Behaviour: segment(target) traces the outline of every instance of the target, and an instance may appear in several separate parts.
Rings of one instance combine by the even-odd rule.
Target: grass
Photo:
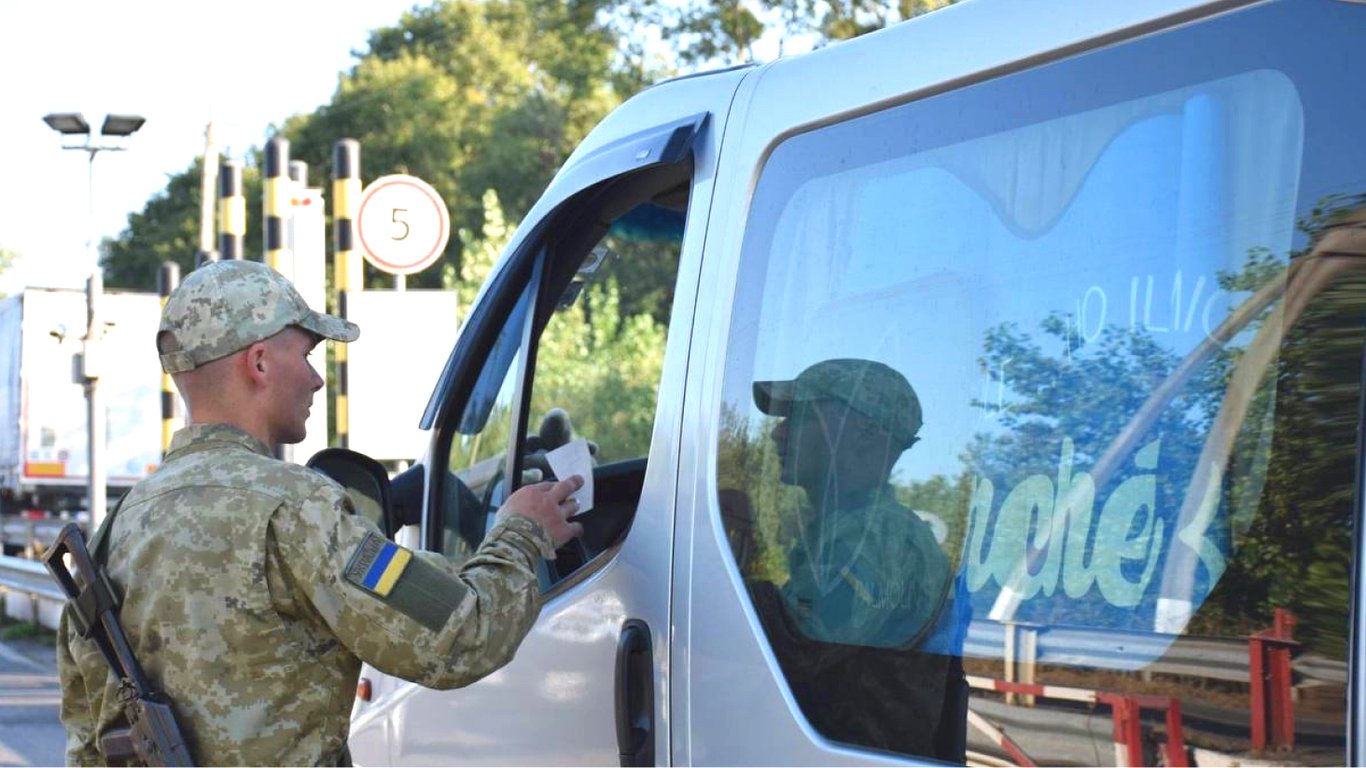
[[[27,622],[22,622],[0,626],[0,641],[8,641],[26,639],[42,640],[47,639],[54,639],[56,635],[52,631],[33,623]]]

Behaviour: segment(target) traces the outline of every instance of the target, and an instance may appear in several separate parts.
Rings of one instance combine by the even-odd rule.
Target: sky
[[[205,126],[212,119],[219,149],[240,160],[251,147],[265,144],[272,126],[327,102],[336,89],[339,74],[354,63],[353,51],[364,50],[368,31],[396,23],[415,0],[368,0],[342,3],[311,0],[123,0],[51,2],[0,0],[0,135],[0,247],[18,253],[18,263],[0,276],[0,293],[12,293],[25,285],[81,287],[91,268],[87,153],[62,150],[62,138],[41,120],[52,112],[81,112],[96,131],[107,113],[133,113],[147,118],[144,127],[125,142],[126,151],[98,152],[94,165],[94,228],[100,238],[115,236],[126,226],[127,214],[141,210],[149,198],[164,188],[169,176],[184,170],[203,151]],[[313,182],[326,177],[327,169],[309,169]]]

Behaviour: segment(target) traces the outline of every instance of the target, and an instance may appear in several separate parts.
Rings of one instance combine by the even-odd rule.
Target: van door
[[[1115,27],[1105,17],[1137,10],[1137,5],[986,3],[963,5],[766,70],[731,123],[746,133],[728,137],[705,266],[698,343],[689,379],[681,471],[675,642],[676,763],[824,765],[930,761],[987,764],[1227,765],[1255,758],[1296,765],[1361,763],[1359,598],[1362,356],[1366,343],[1366,141],[1366,99],[1345,96],[1366,72],[1366,5],[1335,0],[1163,7],[1174,15]],[[1068,15],[1069,25],[1008,23],[1016,13]],[[983,60],[999,44],[1019,59]]]
[[[702,235],[707,219],[718,133],[737,75],[709,83],[690,84],[671,100],[666,88],[626,105],[588,140],[598,146],[572,158],[531,216],[478,300],[425,417],[434,434],[427,465],[427,505],[422,534],[426,546],[458,562],[474,553],[499,505],[521,484],[555,477],[546,454],[576,439],[586,439],[592,464],[593,508],[579,518],[587,533],[539,565],[544,604],[540,617],[510,665],[460,691],[432,691],[363,669],[376,696],[355,707],[351,745],[356,761],[422,765],[604,765],[626,760],[645,765],[666,754],[668,638],[677,434]],[[673,113],[677,117],[661,125],[640,122]]]

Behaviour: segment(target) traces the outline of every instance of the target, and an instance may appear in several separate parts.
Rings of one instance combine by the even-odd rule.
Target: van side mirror
[[[327,476],[347,489],[357,513],[374,523],[387,537],[392,538],[400,526],[394,519],[391,497],[391,484],[387,470],[377,461],[358,452],[342,448],[328,448],[318,452],[307,461],[306,466]]]

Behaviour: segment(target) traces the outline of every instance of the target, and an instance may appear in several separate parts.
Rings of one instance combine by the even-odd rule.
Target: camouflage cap
[[[160,344],[162,368],[168,373],[181,373],[234,353],[294,325],[328,339],[346,342],[354,341],[359,335],[359,328],[346,320],[311,310],[293,285],[282,275],[263,263],[239,260],[210,263],[192,272],[170,296],[162,313],[159,332],[168,332],[170,337]]]
[[[811,365],[792,380],[754,382],[753,389],[755,403],[762,413],[777,416],[789,416],[792,404],[822,400],[833,400],[841,402],[872,420],[905,446],[911,445],[923,422],[920,403],[911,385],[899,372],[882,363],[861,359],[830,359]]]

